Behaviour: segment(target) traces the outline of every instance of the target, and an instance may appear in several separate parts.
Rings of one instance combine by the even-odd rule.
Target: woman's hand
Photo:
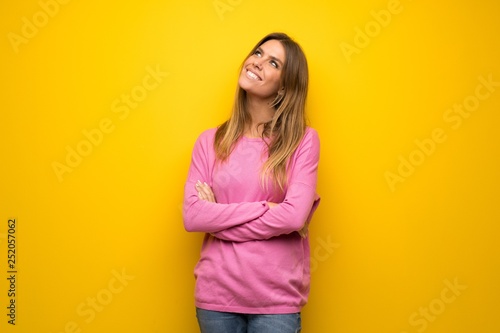
[[[198,180],[195,186],[196,186],[196,191],[197,189],[199,199],[204,200],[210,202],[216,203],[215,195],[214,194],[211,188],[206,182],[202,182]]]
[[[308,234],[308,223],[306,223],[301,230],[298,231],[298,232],[302,238],[305,238]]]
[[[267,202],[268,205],[270,209],[271,209],[277,206],[279,204],[272,202]]]

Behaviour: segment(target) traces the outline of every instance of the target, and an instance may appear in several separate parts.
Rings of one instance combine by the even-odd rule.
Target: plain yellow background
[[[335,332],[344,333],[499,332],[500,288],[500,191],[499,160],[500,92],[500,4],[494,0],[470,1],[288,1],[236,0],[170,1],[148,0],[132,2],[25,0],[0,3],[1,106],[0,241],[0,300],[2,332],[45,333],[76,332],[197,332],[193,298],[193,272],[203,235],[184,232],[180,208],[193,143],[200,132],[223,122],[229,116],[240,63],[254,44],[269,31],[284,31],[296,39],[306,51],[310,68],[309,120],[319,132],[322,144],[318,191],[323,199],[310,227],[313,271],[311,296],[303,312],[303,333]],[[7,219],[17,218],[17,314],[15,327],[7,323]],[[70,151],[79,151],[86,156],[75,157]]]

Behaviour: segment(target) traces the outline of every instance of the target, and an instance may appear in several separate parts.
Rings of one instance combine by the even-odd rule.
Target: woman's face
[[[269,40],[260,46],[244,63],[243,68],[238,81],[241,88],[248,93],[246,94],[264,99],[274,99],[280,87],[280,79],[285,59],[285,51],[283,45],[277,40]]]

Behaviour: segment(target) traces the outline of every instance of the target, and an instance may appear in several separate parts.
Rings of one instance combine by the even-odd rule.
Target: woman
[[[192,232],[205,232],[200,259],[195,268],[196,285],[195,298],[198,322],[202,333],[268,333],[295,333],[301,330],[300,312],[307,300],[310,282],[308,224],[319,202],[316,192],[317,169],[319,158],[319,139],[315,130],[306,126],[305,107],[308,85],[308,71],[306,58],[299,45],[284,33],[273,33],[266,36],[254,47],[242,65],[232,114],[230,119],[217,128],[204,131],[196,141],[186,184],[183,212],[185,230]]]

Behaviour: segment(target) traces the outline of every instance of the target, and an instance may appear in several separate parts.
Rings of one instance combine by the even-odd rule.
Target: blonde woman
[[[232,115],[221,126],[203,132],[196,141],[185,187],[183,214],[185,230],[206,233],[202,246],[200,258],[195,268],[195,302],[198,321],[202,333],[295,333],[301,330],[301,310],[308,298],[310,279],[308,224],[319,202],[316,187],[319,156],[319,139],[316,131],[306,125],[305,108],[308,85],[308,70],[306,58],[300,46],[285,33],[273,33],[264,37],[252,50],[242,64]]]

